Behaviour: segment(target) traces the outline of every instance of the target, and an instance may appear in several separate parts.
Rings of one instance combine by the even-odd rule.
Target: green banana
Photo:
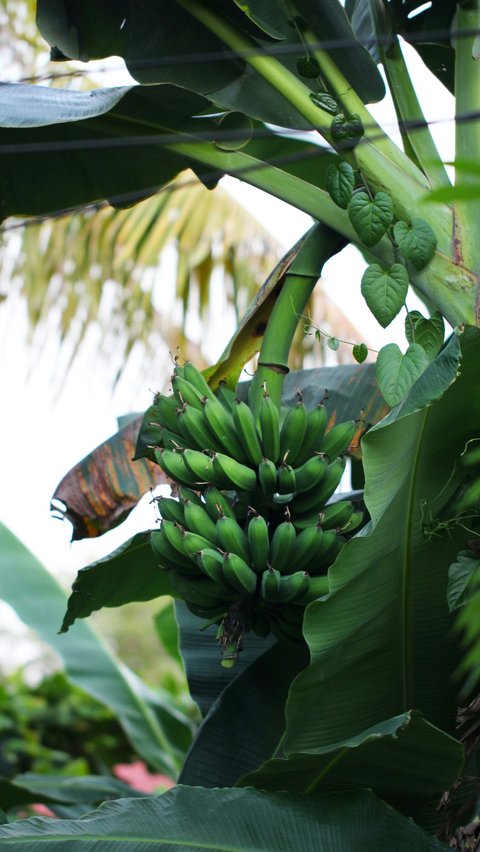
[[[256,473],[250,468],[235,459],[222,453],[216,453],[213,457],[213,466],[218,475],[218,480],[223,480],[223,484],[219,487],[239,489],[241,491],[252,492],[256,489],[257,481]]]
[[[230,587],[226,582],[223,573],[223,567],[224,555],[218,551],[211,548],[206,548],[197,553],[196,557],[197,563],[205,575],[209,577],[216,583],[224,597],[232,597]]]
[[[180,501],[170,497],[158,497],[156,500],[160,514],[163,519],[175,522],[181,525],[185,525],[185,521],[183,505]]]
[[[256,590],[257,582],[257,576],[248,563],[240,556],[236,553],[225,553],[223,564],[223,573],[225,579],[233,589],[243,594],[254,595]]]
[[[280,582],[280,575],[278,571],[272,567],[270,567],[263,572],[261,582],[261,595],[264,600],[274,602],[278,601],[278,597]]]
[[[294,468],[296,492],[302,493],[316,487],[322,479],[328,468],[328,462],[321,456],[317,454],[311,457],[299,467]]]
[[[203,414],[207,428],[211,433],[213,438],[219,444],[221,449],[230,456],[242,463],[247,461],[247,459],[235,430],[232,414],[226,410],[222,404],[216,399],[204,399]]]
[[[267,616],[262,612],[256,612],[253,614],[253,618],[252,629],[254,633],[262,638],[266,638],[270,633],[270,624]]]
[[[335,530],[326,530],[315,548],[311,548],[310,559],[305,562],[304,568],[309,574],[314,575],[325,574],[327,569],[336,557],[344,542],[344,540],[337,534]]]
[[[346,451],[353,439],[357,430],[357,424],[353,421],[348,421],[336,425],[325,435],[320,448],[321,453],[326,455],[331,460],[335,459],[337,456]]]
[[[273,495],[276,489],[277,471],[275,463],[271,460],[266,458],[263,458],[258,467],[258,475],[261,487],[263,491],[266,495]]]
[[[294,557],[293,563],[296,571],[307,570],[321,548],[324,534],[320,526],[317,525],[312,527],[308,527],[300,532],[296,538]]]
[[[187,557],[184,547],[184,528],[175,522],[165,520],[161,522],[160,529],[166,540],[171,547],[183,557]]]
[[[353,532],[359,528],[364,520],[364,516],[363,512],[359,511],[355,512],[354,510],[349,520],[341,529],[342,534],[349,534]]]
[[[199,410],[202,410],[203,396],[197,389],[197,388],[184,378],[176,375],[172,380],[172,386],[174,393],[179,405],[187,404]]]
[[[158,414],[158,418],[161,425],[174,432],[176,431],[176,410],[178,406],[178,402],[174,396],[168,396],[160,395],[156,398],[155,407]]]
[[[189,531],[203,536],[214,544],[218,544],[217,537],[216,526],[206,509],[191,501],[184,502],[184,526]]]
[[[316,407],[307,413],[307,424],[303,443],[295,460],[295,464],[299,466],[319,451],[321,446],[328,421],[328,413],[326,407],[323,403],[319,403]]]
[[[253,567],[257,573],[262,573],[266,568],[270,549],[268,525],[265,519],[262,515],[256,513],[250,518],[247,529],[247,536]]]
[[[281,428],[280,437],[280,459],[287,457],[288,463],[293,466],[301,450],[307,427],[308,412],[302,400],[300,392],[298,392],[296,405],[289,408]]]
[[[185,556],[172,547],[164,535],[161,529],[152,531],[150,538],[150,544],[155,555],[158,559],[162,567],[168,570],[179,571],[182,573],[199,573],[192,562]]]
[[[221,517],[224,516],[230,517],[236,519],[235,513],[231,502],[228,497],[212,484],[205,489],[204,495],[205,507],[211,519],[215,522]]]
[[[160,447],[174,451],[181,451],[185,446],[185,438],[177,432],[173,432],[164,427],[160,428],[159,445]]]
[[[327,595],[329,592],[329,579],[325,575],[320,577],[310,577],[309,587],[307,591],[296,599],[296,603],[303,605],[305,605],[318,598]]]
[[[211,540],[200,534],[187,530],[182,531],[182,540],[184,552],[187,556],[194,558],[198,552],[207,548],[211,548],[215,546],[216,542]]]
[[[237,398],[235,398],[232,411],[234,424],[236,432],[248,462],[255,466],[259,465],[263,456],[262,447],[252,411],[248,405]]]
[[[349,521],[353,512],[353,505],[350,501],[342,500],[325,506],[320,514],[320,524],[324,530],[343,528]]]
[[[276,492],[280,494],[293,494],[296,490],[296,479],[294,469],[288,464],[284,460],[277,470]]]
[[[178,490],[179,496],[181,500],[185,502],[185,501],[189,500],[201,506],[203,505],[200,495],[196,491],[184,486],[180,486]]]
[[[346,461],[345,457],[339,457],[329,464],[325,473],[317,486],[296,496],[292,501],[290,507],[292,514],[304,514],[310,512],[320,511],[324,505],[334,493],[340,482],[345,469]]]
[[[183,453],[164,449],[154,451],[155,459],[163,471],[173,480],[181,485],[191,486],[196,484],[197,480],[191,470],[186,466]]]
[[[217,623],[227,615],[229,604],[222,600],[217,605],[209,606],[200,606],[195,604],[190,601],[185,601],[188,608],[194,615],[206,621],[205,627],[212,623]]]
[[[195,483],[209,483],[211,484],[218,483],[219,477],[214,467],[212,457],[202,452],[192,449],[187,448],[183,454],[186,467],[190,471]]]
[[[206,397],[211,399],[215,399],[215,395],[201,371],[190,361],[186,361],[183,368],[184,370],[184,375],[186,380],[195,387],[202,397]]]
[[[202,411],[186,404],[177,410],[177,420],[178,428],[189,442],[188,447],[199,450],[217,450],[221,449],[220,445],[211,434],[205,424]]]
[[[222,380],[219,384],[215,392],[216,396],[226,410],[231,412],[233,409],[234,403],[236,396],[235,390],[228,386],[225,380]]]
[[[292,574],[280,577],[278,595],[279,602],[292,602],[302,598],[308,592],[310,585],[310,577],[308,573],[304,571],[297,571]]]
[[[285,641],[298,643],[303,641],[303,635],[302,631],[304,610],[295,603],[286,603],[282,604],[278,603],[275,607],[271,607],[269,611],[269,619],[272,633],[281,642]]]
[[[276,569],[281,574],[286,573],[291,564],[296,564],[296,549],[295,545],[296,539],[296,532],[293,524],[290,520],[286,520],[278,525],[273,534],[270,544],[268,561],[270,565]]]
[[[265,388],[264,394],[260,403],[259,418],[259,425],[261,434],[263,457],[270,459],[276,465],[280,455],[280,430],[279,411]]]
[[[242,557],[248,563],[250,563],[251,555],[247,536],[236,520],[225,516],[219,519],[216,523],[216,534],[217,540],[224,551],[234,553]]]

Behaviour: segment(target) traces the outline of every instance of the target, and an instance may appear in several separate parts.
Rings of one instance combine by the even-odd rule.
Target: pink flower
[[[174,786],[175,782],[167,775],[149,772],[144,762],[139,760],[129,764],[118,764],[113,769],[115,776],[139,791],[146,793],[151,793],[163,791]]]

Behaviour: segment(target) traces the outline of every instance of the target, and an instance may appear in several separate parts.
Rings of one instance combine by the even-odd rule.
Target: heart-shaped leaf
[[[354,148],[358,143],[364,133],[364,128],[361,120],[358,114],[353,113],[348,115],[340,112],[333,118],[330,128],[332,139],[339,149],[345,150]]]
[[[401,221],[394,224],[394,237],[402,253],[412,264],[417,270],[423,269],[433,257],[436,248],[437,242],[435,234],[429,224],[424,220],[420,218],[413,218],[411,224]]]
[[[403,306],[407,294],[409,281],[406,267],[402,264],[396,263],[387,269],[377,264],[371,264],[364,272],[361,283],[361,292],[370,310],[383,328],[387,327],[397,315]]]
[[[355,174],[353,169],[349,163],[345,162],[341,162],[338,165],[332,162],[327,171],[326,180],[327,190],[335,203],[343,209],[347,209],[349,203],[351,198],[355,183]]]
[[[475,591],[475,585],[472,580],[478,573],[480,569],[480,560],[476,558],[473,552],[469,550],[459,551],[456,561],[450,566],[449,570],[447,592],[447,600],[450,612],[462,607],[472,599]]]
[[[379,353],[376,365],[376,376],[381,391],[388,405],[393,407],[403,400],[412,386],[428,366],[429,361],[422,347],[417,344],[411,344],[404,355],[397,344],[391,343],[382,348]]]
[[[373,246],[380,240],[393,220],[393,205],[391,197],[386,193],[381,191],[376,194],[372,201],[366,192],[360,191],[353,196],[348,206],[348,214],[353,226],[364,244],[368,246]]]
[[[416,343],[422,346],[426,353],[427,357],[431,360],[437,355],[444,341],[445,329],[444,321],[440,312],[435,312],[430,319],[423,317],[421,313],[417,311],[411,311],[406,318],[405,323],[405,333],[409,343]]]
[[[352,354],[354,358],[359,364],[363,363],[366,359],[368,355],[368,349],[365,343],[361,343],[353,346]]]

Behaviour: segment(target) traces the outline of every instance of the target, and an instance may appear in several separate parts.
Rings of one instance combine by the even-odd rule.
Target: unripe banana
[[[259,416],[259,422],[263,453],[263,457],[270,459],[276,465],[280,455],[280,433],[279,412],[275,404],[265,389],[260,405]]]
[[[211,519],[215,522],[220,518],[224,516],[230,517],[236,519],[235,513],[233,509],[232,503],[226,495],[213,485],[209,485],[204,492],[205,507]]]
[[[229,517],[221,517],[216,524],[216,536],[219,543],[224,551],[234,553],[241,557],[248,563],[250,563],[251,555],[247,536],[236,520]]]
[[[158,416],[159,424],[174,432],[176,431],[176,410],[178,406],[178,402],[175,397],[160,395],[156,398],[155,406]]]
[[[296,571],[295,573],[280,577],[278,596],[279,602],[292,602],[302,598],[308,592],[310,584],[310,577],[308,573],[304,571]]]
[[[274,602],[278,601],[278,595],[280,583],[280,573],[272,567],[270,567],[263,572],[261,583],[261,595],[264,600]]]
[[[205,397],[215,399],[215,395],[201,371],[190,361],[186,361],[183,368],[185,379],[197,389],[201,397]]]
[[[354,421],[346,421],[348,422],[338,424],[331,429],[325,436],[320,449],[321,453],[325,454],[331,460],[335,459],[337,456],[346,451],[354,437],[358,427]]]
[[[185,521],[183,503],[171,497],[161,497],[156,498],[159,511],[162,518],[177,523],[181,525],[185,525]]]
[[[339,536],[335,530],[327,530],[323,532],[323,536],[315,549],[313,547],[310,555],[310,559],[305,562],[304,569],[311,575],[315,575],[325,574],[328,568],[332,563],[336,557],[345,540]]]
[[[202,629],[212,623],[219,623],[219,621],[227,615],[229,603],[222,599],[217,605],[209,606],[199,606],[189,601],[185,601],[188,608],[194,615],[206,621],[206,624],[199,629]]]
[[[303,609],[296,604],[279,604],[270,612],[269,616],[271,631],[279,641],[296,642],[294,643],[303,642],[303,634],[302,630],[303,622]]]
[[[340,530],[344,535],[352,533],[360,527],[364,519],[363,512],[359,511],[357,512],[353,512],[349,520]]]
[[[188,531],[199,534],[215,544],[218,544],[216,528],[215,522],[211,518],[206,509],[191,501],[184,502],[184,526]]]
[[[301,394],[297,393],[298,401],[293,407],[289,408],[281,428],[280,437],[280,458],[285,458],[288,452],[287,463],[293,466],[301,450],[307,427],[308,412],[301,398]]]
[[[216,450],[220,449],[220,445],[212,436],[205,424],[202,411],[186,404],[177,410],[177,420],[178,428],[189,442],[188,447],[198,450]]]
[[[198,552],[207,548],[213,548],[216,544],[216,540],[212,541],[204,536],[188,530],[184,530],[183,533],[183,543],[184,553],[188,556],[194,558]]]
[[[328,420],[328,414],[325,404],[321,403],[312,410],[308,412],[306,430],[303,443],[295,460],[295,465],[301,465],[320,450]]]
[[[249,521],[247,529],[247,535],[251,558],[252,565],[257,573],[262,573],[266,568],[270,549],[268,525],[264,517],[258,514],[254,514]]]
[[[235,399],[232,412],[233,416],[233,422],[239,439],[248,462],[255,466],[259,465],[263,456],[262,447],[252,411],[247,404],[238,399]]]
[[[350,519],[353,512],[353,505],[351,501],[343,500],[325,506],[320,514],[320,524],[323,530],[342,528],[347,524]]]
[[[184,549],[184,544],[183,540],[184,536],[184,528],[175,522],[165,520],[162,521],[160,529],[166,540],[175,551],[185,558],[187,555]]]
[[[196,557],[197,563],[205,575],[209,577],[216,583],[220,591],[225,599],[231,599],[235,597],[230,586],[226,581],[224,577],[223,570],[224,555],[218,551],[210,548],[207,548],[197,553]]]
[[[295,548],[296,537],[295,526],[288,520],[279,524],[273,534],[270,545],[268,561],[270,565],[280,573],[288,573],[288,570],[292,565],[296,567],[296,546]]]
[[[273,495],[276,489],[277,471],[275,463],[271,459],[264,458],[260,463],[258,469],[258,474],[261,487],[263,491],[266,495]]]
[[[218,479],[222,478],[224,483],[220,487],[237,489],[241,491],[251,492],[255,491],[257,483],[257,478],[255,472],[250,468],[233,458],[221,453],[216,453],[213,457],[213,465],[218,475]]]
[[[235,390],[228,386],[228,385],[223,379],[219,384],[217,390],[216,388],[215,394],[218,399],[227,411],[232,412],[236,395]]]
[[[327,470],[317,486],[295,497],[292,501],[290,507],[292,514],[304,514],[311,512],[320,511],[333,494],[338,486],[345,470],[346,461],[344,457],[340,457],[328,465]]]
[[[189,559],[172,547],[163,534],[161,529],[152,531],[150,538],[150,542],[153,552],[158,559],[161,566],[168,570],[179,571],[183,573],[197,573],[197,569],[193,565]]]
[[[253,595],[255,594],[257,583],[257,576],[248,563],[240,556],[236,553],[227,553],[224,558],[223,565],[223,572],[225,580],[230,584],[231,588],[244,594]]]
[[[172,571],[171,578],[171,586],[175,593],[188,603],[201,607],[214,608],[221,606],[224,602],[217,586],[212,580],[200,574],[195,578],[187,578]]]
[[[322,542],[324,534],[322,529],[318,525],[313,527],[309,527],[301,531],[297,537],[295,542],[294,565],[296,571],[303,570],[307,570],[322,547]]]
[[[182,453],[164,449],[154,451],[155,458],[160,467],[171,479],[180,484],[188,486],[195,485],[197,480],[191,471],[187,467]]]
[[[255,611],[253,615],[252,629],[254,633],[262,638],[266,638],[270,633],[270,624],[267,616],[262,612]]]
[[[276,492],[280,494],[293,494],[296,490],[296,481],[294,469],[284,461],[278,468],[277,471]]]
[[[203,504],[199,494],[196,491],[184,486],[180,486],[178,490],[179,495],[180,499],[184,502],[188,500],[202,506]]]
[[[172,380],[172,386],[174,393],[179,405],[187,404],[199,410],[202,410],[203,395],[199,392],[195,386],[185,379],[176,375]]]
[[[218,483],[219,475],[214,467],[212,457],[205,454],[199,451],[191,449],[186,449],[183,454],[186,467],[190,471],[195,483]],[[222,480],[222,485],[225,485],[225,480]]]
[[[318,598],[327,595],[329,592],[329,579],[325,575],[320,577],[310,577],[309,588],[305,593],[297,598],[296,602],[302,605],[305,605]]]
[[[203,414],[207,428],[211,433],[214,440],[219,444],[221,449],[232,458],[244,463],[247,459],[240,442],[236,434],[232,416],[216,398],[204,400]]]
[[[177,432],[173,432],[163,426],[160,430],[159,439],[159,447],[173,451],[180,451],[184,449],[185,445],[185,438]]]
[[[316,487],[325,474],[328,468],[328,464],[325,458],[317,454],[310,458],[299,467],[294,468],[296,491],[298,493],[302,493]]]

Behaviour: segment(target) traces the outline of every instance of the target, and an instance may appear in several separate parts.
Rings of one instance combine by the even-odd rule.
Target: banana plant
[[[463,844],[476,815],[476,726],[458,730],[455,715],[461,702],[475,715],[475,679],[463,678],[464,659],[452,612],[466,600],[465,562],[478,563],[478,425],[479,289],[478,196],[455,192],[422,112],[399,39],[410,41],[431,71],[456,97],[455,185],[464,185],[480,152],[478,71],[480,0],[405,3],[395,0],[281,0],[166,0],[158,10],[145,0],[133,4],[86,1],[76,9],[62,0],[37,0],[37,23],[57,62],[121,56],[138,85],[82,93],[20,84],[1,86],[2,215],[39,215],[106,199],[113,205],[131,204],[158,191],[187,167],[210,189],[225,174],[235,175],[310,214],[317,223],[287,258],[269,294],[251,307],[231,350],[205,373],[202,399],[211,399],[216,389],[233,393],[243,356],[261,350],[248,398],[253,418],[265,438],[278,422],[292,337],[326,261],[350,242],[364,254],[368,266],[357,285],[380,326],[387,327],[402,310],[410,288],[425,302],[425,314],[406,311],[406,350],[390,342],[378,354],[375,377],[390,411],[362,440],[367,523],[341,547],[287,643],[246,645],[244,664],[227,675],[199,677],[205,659],[192,649],[191,626],[178,606],[181,646],[205,719],[185,761],[177,791],[152,802],[125,801],[103,806],[87,821],[17,823],[0,828],[0,839],[20,848],[80,848],[86,834],[101,845],[115,832],[116,849],[126,848],[140,823],[145,842],[203,848],[225,843],[218,821],[185,820],[182,815],[228,808],[236,831],[227,840],[235,850],[324,847],[340,851],[365,846],[355,827],[359,804],[370,850],[386,848],[379,829],[389,817],[389,849],[439,849]],[[96,607],[169,591],[181,599],[189,582],[150,572],[144,558],[139,573],[115,573],[135,560],[137,541],[80,577],[63,628]],[[394,143],[367,108],[386,93],[379,62],[395,107],[403,145]],[[150,414],[136,452],[167,466]],[[217,458],[221,475],[241,492],[249,492],[249,479]],[[177,479],[183,489],[199,480],[188,466]],[[198,617],[207,609],[212,585],[204,582]],[[245,819],[259,813],[254,842]],[[288,835],[282,833],[280,812],[289,817]],[[218,610],[204,633],[217,630]],[[281,584],[272,567],[265,582]],[[445,322],[454,330],[445,344]],[[225,430],[232,447],[238,437]]]

